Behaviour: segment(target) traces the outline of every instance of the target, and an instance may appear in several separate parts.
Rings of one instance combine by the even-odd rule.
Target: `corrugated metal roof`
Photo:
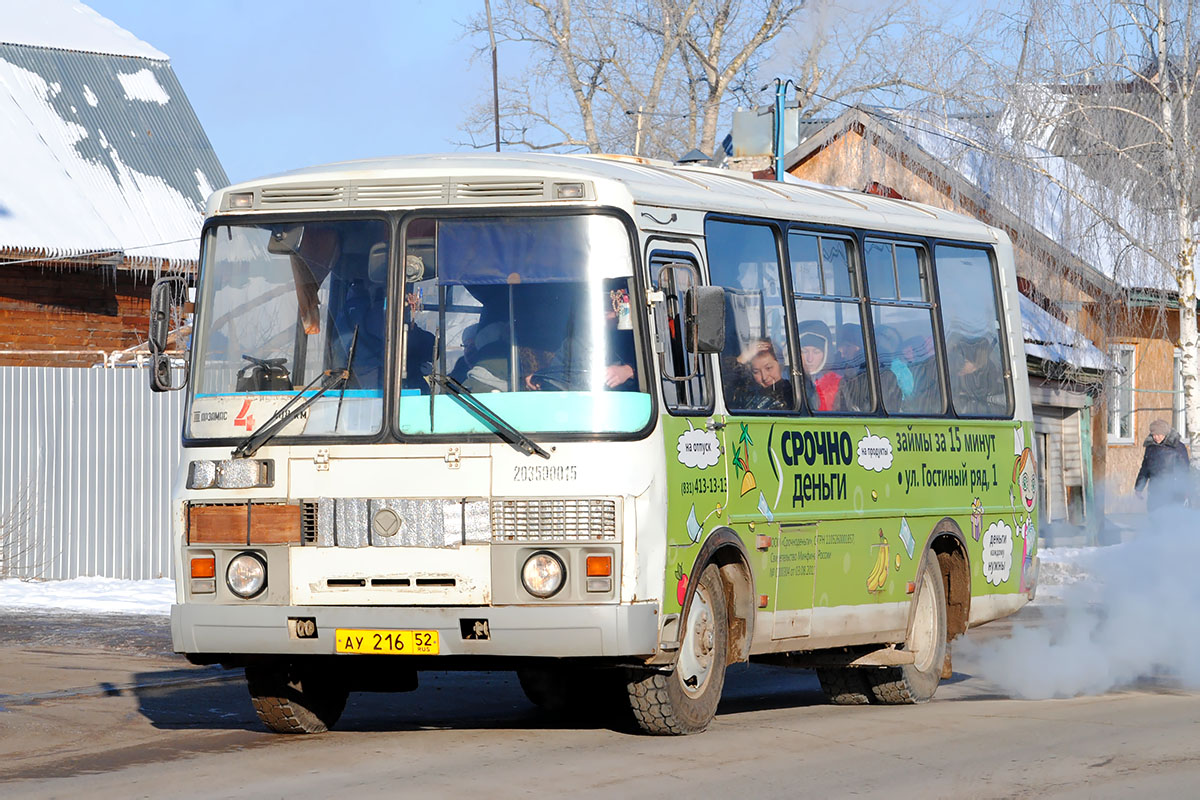
[[[29,45],[77,51],[141,57],[166,60],[168,56],[77,0],[0,0],[0,43]]]
[[[4,151],[5,169],[0,172],[0,248],[40,249],[54,255],[68,255],[115,248],[136,259],[195,260],[207,194],[229,182],[170,64],[162,60],[19,45],[0,45],[0,150]]]
[[[1020,295],[1019,305],[1026,353],[1044,360],[1063,363],[1080,368],[1102,371],[1113,369],[1114,363],[1088,339],[1065,323],[1061,322],[1024,295]]]

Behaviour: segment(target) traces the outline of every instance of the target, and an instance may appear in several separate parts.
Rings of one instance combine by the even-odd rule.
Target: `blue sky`
[[[491,94],[490,58],[472,59],[472,45],[463,35],[462,21],[484,6],[481,0],[224,0],[184,3],[157,0],[83,0],[86,4],[167,55],[232,182],[312,164],[372,156],[457,150],[466,137],[458,128],[469,106]]]

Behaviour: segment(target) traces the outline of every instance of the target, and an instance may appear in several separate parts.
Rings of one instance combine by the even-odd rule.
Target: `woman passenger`
[[[744,387],[734,401],[738,409],[771,410],[793,409],[794,399],[793,390],[790,381],[784,377],[784,368],[781,364],[772,341],[768,338],[759,338],[752,341],[750,346],[738,360],[748,367],[752,383]]]

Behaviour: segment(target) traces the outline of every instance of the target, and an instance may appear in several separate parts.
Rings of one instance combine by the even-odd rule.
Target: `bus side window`
[[[792,279],[797,327],[797,342],[803,374],[802,384],[809,408],[812,412],[870,413],[876,407],[872,378],[866,360],[861,306],[851,259],[851,240],[838,236],[823,235],[793,230],[788,235],[788,249]]]
[[[650,284],[653,290],[663,292],[665,300],[654,307],[655,326],[662,350],[662,382],[664,402],[671,413],[683,415],[712,413],[711,382],[708,373],[708,358],[702,355],[698,360],[686,346],[684,296],[698,272],[695,261],[690,255],[671,252],[656,251],[650,255]],[[684,381],[668,376],[686,376],[696,374]],[[690,265],[695,271],[670,265]]]
[[[441,303],[436,276],[436,221],[422,217],[409,223],[405,232],[406,242],[403,271],[403,303],[401,307],[401,323],[404,334],[404,355],[401,364],[403,390],[425,394],[430,393],[429,376],[436,367],[444,372],[445,364],[434,365],[437,321]],[[446,343],[442,342],[443,358]]]
[[[929,286],[928,254],[924,249],[908,243],[867,239],[864,247],[875,341],[875,361],[879,376],[884,409],[890,414],[942,415],[946,407],[935,343],[932,296]]]
[[[796,408],[791,354],[788,343],[786,315],[783,303],[778,244],[772,227],[760,224],[710,220],[705,227],[711,283],[726,289],[726,345],[720,357],[722,381],[726,405],[730,411],[791,412]]]
[[[943,326],[946,339],[952,406],[960,416],[983,417],[1011,417],[1014,400],[1003,351],[1004,332],[993,264],[987,250],[964,246],[938,245],[935,250]]]

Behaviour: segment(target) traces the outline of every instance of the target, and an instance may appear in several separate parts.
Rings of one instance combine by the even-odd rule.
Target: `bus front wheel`
[[[679,654],[674,670],[669,673],[655,672],[635,672],[630,675],[627,690],[634,718],[643,732],[659,735],[685,735],[703,731],[714,717],[723,687],[728,650],[728,617],[724,586],[717,567],[711,563],[702,571],[684,622]]]
[[[875,702],[887,704],[909,704],[925,702],[932,698],[939,684],[947,649],[947,612],[945,591],[938,561],[932,552],[925,551],[912,602],[909,627],[903,649],[913,652],[914,663],[864,671],[871,683]]]
[[[310,734],[326,732],[334,726],[344,710],[348,697],[348,691],[333,684],[331,678],[317,670],[303,668],[294,664],[248,664],[245,671],[249,693],[256,713],[261,722],[274,732]]]

